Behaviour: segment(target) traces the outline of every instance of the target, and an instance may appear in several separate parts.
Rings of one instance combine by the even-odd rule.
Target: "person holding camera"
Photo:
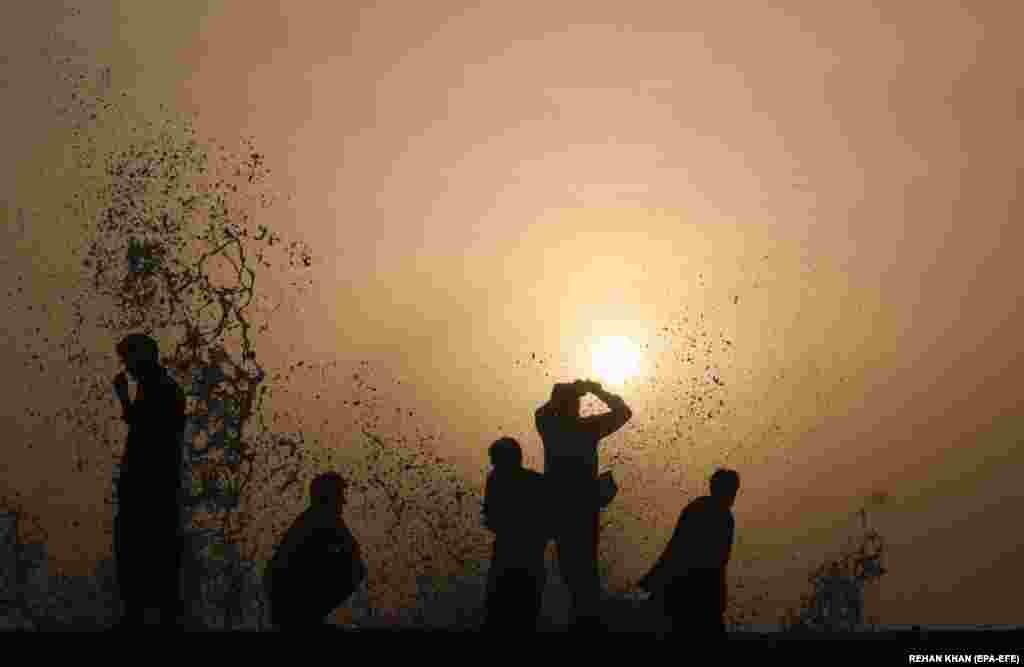
[[[598,535],[601,494],[598,478],[598,446],[601,440],[616,432],[632,418],[632,412],[621,397],[607,392],[598,382],[578,380],[571,383],[558,383],[553,387],[550,400],[535,412],[536,426],[543,442],[545,475],[551,490],[553,531],[557,547],[560,572],[571,593],[573,625],[576,630],[597,629],[600,625],[599,619],[600,583],[597,566]],[[583,417],[579,415],[581,399],[589,392],[605,403],[609,412]]]

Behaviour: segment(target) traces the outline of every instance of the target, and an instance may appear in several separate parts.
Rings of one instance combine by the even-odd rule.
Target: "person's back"
[[[735,523],[730,509],[723,506],[710,496],[702,496],[691,501],[680,515],[679,524],[682,528],[681,541],[685,546],[680,555],[680,570],[720,570],[725,567],[732,541]]]
[[[485,495],[485,507],[486,525],[495,533],[496,563],[544,571],[544,553],[550,533],[548,525],[547,486],[543,475],[533,470],[519,468],[507,471],[493,470],[488,479]]]

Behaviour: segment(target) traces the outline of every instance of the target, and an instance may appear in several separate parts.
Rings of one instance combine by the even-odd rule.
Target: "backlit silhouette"
[[[681,513],[674,532],[662,556],[640,583],[640,587],[653,593],[663,604],[667,615],[672,619],[674,633],[688,632],[697,638],[723,639],[727,637],[723,618],[727,600],[727,568],[735,535],[735,522],[731,510],[739,488],[739,476],[735,471],[719,469],[710,478],[711,495],[699,497],[688,504]]]
[[[597,566],[600,491],[597,479],[599,442],[619,429],[632,417],[632,413],[621,397],[608,393],[596,382],[578,380],[572,383],[561,383],[554,386],[550,400],[535,412],[536,425],[544,444],[545,472],[552,494],[551,514],[561,573],[572,594],[573,624],[576,629],[595,628],[599,618],[600,584]],[[609,413],[584,417],[579,414],[581,397],[591,392],[608,406]]]
[[[535,632],[546,576],[544,553],[550,533],[547,519],[550,506],[543,474],[522,467],[522,451],[517,441],[508,437],[497,440],[490,448],[489,453],[493,469],[488,477],[483,510],[485,526],[496,534],[488,581],[486,632]]]
[[[366,577],[367,572],[358,543],[345,523],[342,514],[345,501],[346,482],[338,473],[326,473],[315,478],[310,485],[311,504],[293,523],[283,538],[267,568],[264,583],[271,602],[272,623],[284,631],[326,628],[325,617],[350,597]]]
[[[181,498],[181,476],[183,465],[183,433],[185,426],[185,397],[181,388],[160,364],[156,340],[141,334],[126,336],[115,348],[127,371],[138,383],[137,397],[131,401],[129,381],[123,371],[114,378],[113,385],[122,408],[122,417],[130,427],[117,481],[118,510],[114,528],[114,550],[123,606],[123,626],[136,626],[144,623],[146,609],[160,609],[162,625],[180,625],[184,620],[184,607],[180,587],[180,575],[184,545],[180,522]]]

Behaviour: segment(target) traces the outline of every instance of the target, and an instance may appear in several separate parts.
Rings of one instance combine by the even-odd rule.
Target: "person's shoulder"
[[[311,512],[307,521],[307,529],[309,533],[325,540],[331,540],[335,534],[348,532],[348,528],[342,517],[333,513],[323,512]]]
[[[709,507],[710,496],[700,496],[691,500],[686,506],[684,510],[695,510],[697,511],[705,509]]]
[[[291,529],[295,531],[313,529],[323,524],[322,516],[311,507],[307,507],[292,521]]]
[[[492,489],[501,485],[502,475],[498,472],[497,468],[490,470],[487,476],[485,484],[486,487]]]

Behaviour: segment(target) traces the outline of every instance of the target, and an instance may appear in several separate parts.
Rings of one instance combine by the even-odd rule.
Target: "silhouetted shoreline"
[[[935,631],[891,630],[847,632],[781,632],[729,631],[728,638],[732,641],[754,641],[772,644],[780,642],[819,642],[823,641],[882,642],[911,646],[960,648],[965,650],[997,646],[1020,652],[1024,646],[1024,628],[1000,630],[957,630]],[[322,630],[328,633],[365,634],[397,633],[406,634],[481,634],[478,630],[402,627],[366,627],[335,625],[328,625]],[[276,633],[281,631],[270,629],[261,631],[253,629],[225,630],[204,628],[190,631],[202,634],[244,634],[265,632]],[[70,625],[50,632],[106,632],[112,629]],[[658,632],[612,631],[607,634],[620,634],[658,637]],[[536,634],[570,634],[563,628],[540,629]],[[37,632],[32,630],[0,630],[4,633]],[[162,632],[158,626],[152,626],[152,632]],[[665,635],[666,640],[671,640],[669,635]]]

